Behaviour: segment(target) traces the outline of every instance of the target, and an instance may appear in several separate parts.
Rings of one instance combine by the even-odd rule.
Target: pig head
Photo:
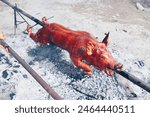
[[[112,76],[114,73],[114,68],[115,66],[117,70],[119,70],[121,69],[123,65],[119,63],[117,63],[115,59],[112,57],[111,53],[107,50],[108,42],[109,33],[108,32],[102,42],[98,42],[98,40],[94,37],[90,35],[82,37],[79,42],[74,48],[75,49],[70,55],[72,60],[75,65],[83,69],[84,69],[85,74],[92,74],[92,69],[90,65],[92,65],[99,69],[100,70],[104,71],[107,75]]]

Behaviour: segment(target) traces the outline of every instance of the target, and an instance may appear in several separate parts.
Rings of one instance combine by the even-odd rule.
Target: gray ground
[[[85,30],[98,37],[101,42],[105,32],[110,32],[110,44],[108,49],[112,52],[113,56],[120,62],[124,64],[124,69],[150,84],[150,48],[149,50],[150,44],[150,14],[149,10],[143,11],[138,10],[135,6],[137,1],[141,3],[146,9],[149,9],[149,0],[76,0],[27,0],[26,1],[20,0],[9,0],[13,5],[16,1],[19,7],[27,11],[28,13],[33,15],[40,19],[44,16],[50,17],[53,16],[55,17],[49,20],[51,22],[56,22],[62,24],[67,27],[77,30]],[[12,35],[14,31],[13,26],[13,10],[0,2],[0,18],[1,16],[0,30],[5,33],[7,43],[23,58],[29,63],[31,67],[37,71],[44,79],[48,83],[65,99],[78,99],[82,100],[87,99],[117,99],[121,100],[128,99],[150,99],[150,94],[140,88],[125,80],[120,75],[116,76],[120,83],[118,85],[114,78],[109,77],[104,73],[94,68],[94,74],[90,76],[83,75],[82,71],[74,67],[67,52],[54,46],[47,46],[41,47],[37,45],[26,35],[21,32],[26,29],[26,24],[23,24],[18,27],[16,36]],[[52,99],[50,97],[11,55],[4,56],[3,51],[0,55],[0,99]],[[41,26],[38,26],[34,28],[35,32]],[[30,24],[35,24],[30,21],[29,20]]]

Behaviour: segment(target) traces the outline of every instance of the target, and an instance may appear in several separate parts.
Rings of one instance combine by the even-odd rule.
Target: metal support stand
[[[14,8],[14,35],[16,35],[17,22],[16,10]],[[17,6],[17,4],[15,3],[16,8]]]
[[[19,25],[23,23],[25,23],[29,24],[25,18],[17,11],[18,8],[16,3],[15,2],[14,11],[14,35],[16,35],[16,30],[18,26]],[[22,21],[18,21],[17,18],[17,14],[24,20]]]

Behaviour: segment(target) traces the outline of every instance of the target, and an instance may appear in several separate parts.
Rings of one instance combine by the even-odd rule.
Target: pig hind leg
[[[92,74],[92,68],[88,65],[82,61],[80,57],[72,56],[70,56],[72,61],[74,64],[76,66],[82,69],[83,69],[85,74],[90,75]]]

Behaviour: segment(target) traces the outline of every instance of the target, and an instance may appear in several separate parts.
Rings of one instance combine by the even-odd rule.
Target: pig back
[[[50,26],[50,30],[51,40],[53,43],[59,47],[64,49],[70,52],[72,49],[81,38],[82,37],[88,34],[86,33],[88,32],[80,31],[75,31],[62,26],[63,25],[55,24],[57,23],[52,23]]]

